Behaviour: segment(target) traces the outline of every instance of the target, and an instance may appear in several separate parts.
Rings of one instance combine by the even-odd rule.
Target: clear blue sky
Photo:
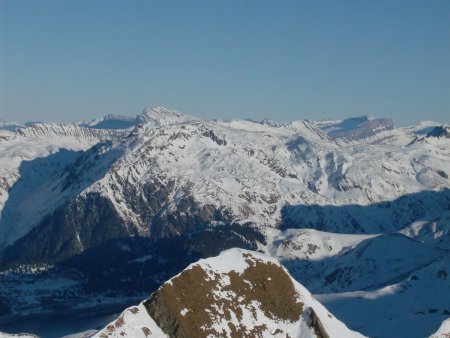
[[[377,116],[393,117],[398,126],[426,119],[450,122],[450,0],[426,0],[281,1],[251,0],[146,1],[136,0],[0,0],[0,118],[7,120],[73,121],[114,113],[137,115],[146,106],[165,106],[185,113],[212,118],[245,117],[259,119],[268,116],[281,121],[308,118],[346,117],[371,113]]]

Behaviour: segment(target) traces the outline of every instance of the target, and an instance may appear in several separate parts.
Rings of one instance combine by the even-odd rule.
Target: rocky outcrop
[[[127,309],[117,320],[108,325],[95,336],[100,338],[126,336],[132,332],[139,337],[174,337],[178,338],[203,337],[263,337],[267,336],[282,337],[312,337],[322,338],[345,337],[362,337],[361,335],[348,329],[331,315],[322,305],[312,298],[308,291],[292,279],[277,261],[258,253],[240,249],[232,249],[221,253],[218,257],[206,259],[193,264],[161,287],[139,306]],[[147,316],[142,314],[143,307],[147,312]]]
[[[166,334],[172,337],[206,337],[210,335],[218,336],[221,332],[213,328],[215,322],[224,316],[226,321],[230,321],[228,328],[223,328],[230,331],[231,336],[241,337],[248,335],[261,335],[267,328],[263,321],[255,325],[250,329],[244,325],[232,324],[234,316],[240,324],[244,319],[244,311],[248,311],[254,321],[258,321],[257,313],[262,312],[263,316],[272,320],[294,322],[299,320],[303,309],[303,304],[299,301],[292,281],[281,267],[273,263],[267,263],[253,259],[251,254],[247,253],[243,256],[250,266],[240,274],[233,270],[227,273],[210,272],[197,265],[185,271],[165,284],[144,303],[149,313]],[[218,293],[223,293],[223,298],[219,297]]]

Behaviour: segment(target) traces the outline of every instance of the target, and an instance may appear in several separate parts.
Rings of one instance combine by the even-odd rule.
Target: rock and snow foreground
[[[300,337],[304,338],[321,337],[339,338],[363,337],[362,335],[350,330],[330,313],[300,284],[294,280],[278,261],[265,255],[242,249],[230,249],[215,257],[201,260],[191,265],[178,275],[165,283],[145,301],[124,311],[117,319],[94,336],[99,338],[108,337],[199,337]]]

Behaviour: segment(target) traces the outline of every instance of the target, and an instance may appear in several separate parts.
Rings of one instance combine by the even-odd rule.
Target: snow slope
[[[372,235],[335,234],[305,229],[291,229],[283,231],[272,229],[266,229],[267,245],[261,245],[260,249],[278,258],[294,277],[314,293],[317,298],[351,328],[371,337],[426,337],[436,330],[442,321],[450,316],[449,251],[442,249],[449,239],[441,236],[439,241],[430,240],[434,226],[426,222],[415,222],[412,226],[413,230],[419,230],[424,236],[410,234],[413,239],[397,233]],[[417,241],[425,238],[424,243]]]
[[[441,322],[450,317],[450,281],[448,277],[450,273],[450,256],[447,254],[435,259],[431,264],[411,272],[402,280],[371,291],[359,291],[322,294],[318,294],[314,296],[350,327],[372,337],[389,337],[408,338],[415,337],[419,338],[430,336],[440,326]]]

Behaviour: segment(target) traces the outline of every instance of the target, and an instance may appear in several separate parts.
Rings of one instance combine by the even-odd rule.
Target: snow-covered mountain
[[[94,337],[183,337],[288,337],[364,337],[350,330],[325,309],[303,286],[293,279],[277,261],[267,256],[255,252],[239,249],[230,249],[215,257],[205,259],[191,265],[178,275],[165,283],[145,301],[124,311],[116,320],[97,333]]]
[[[235,120],[228,122],[203,121],[165,110],[144,110],[143,118],[149,123],[136,126],[129,136],[107,145],[98,146],[86,152],[71,167],[59,172],[57,177],[48,177],[51,182],[31,193],[46,196],[42,201],[49,216],[64,202],[76,197],[84,201],[89,194],[96,194],[110,202],[120,218],[128,223],[129,230],[144,235],[172,236],[183,231],[177,228],[150,226],[158,215],[158,221],[164,223],[174,210],[179,210],[179,204],[189,199],[190,208],[217,210],[227,214],[227,218],[266,226],[303,227],[346,233],[375,233],[400,229],[416,219],[448,209],[450,199],[448,174],[450,164],[446,139],[429,139],[419,144],[395,146],[337,143],[312,123],[300,121],[278,126]],[[0,233],[8,245],[23,235],[25,230],[16,235],[12,229],[34,229],[42,220],[37,217],[32,221],[20,213],[31,214],[33,210],[21,208],[11,216],[4,210],[8,218],[8,241],[1,226]],[[153,207],[146,208],[145,203],[154,196],[145,196],[150,191],[162,191]],[[35,128],[20,133],[37,135]],[[55,197],[45,192],[51,184]],[[323,217],[323,209],[330,207]],[[36,212],[44,216],[42,208]],[[205,221],[213,221],[210,214]],[[424,197],[422,191],[429,191]]]
[[[134,127],[137,123],[137,117],[133,117],[113,114],[109,114],[101,118],[97,118],[90,121],[78,121],[73,124],[85,127],[89,127],[95,129],[109,129],[113,130],[128,129]]]
[[[39,299],[56,298],[61,306],[69,294],[81,306],[92,305],[86,295],[94,292],[104,303],[109,295],[128,295],[131,289],[136,296],[153,291],[192,262],[232,247],[261,251],[280,260],[295,278],[315,294],[323,295],[323,302],[338,314],[347,311],[352,303],[377,314],[377,322],[340,315],[348,326],[369,336],[423,337],[436,331],[449,309],[442,305],[450,299],[441,278],[420,278],[428,282],[414,290],[426,295],[426,287],[440,291],[437,297],[424,297],[423,307],[403,309],[415,292],[403,292],[403,287],[421,271],[436,275],[441,261],[445,274],[449,248],[450,172],[450,139],[445,136],[446,127],[428,121],[411,127],[395,128],[389,119],[360,118],[340,121],[297,121],[282,124],[269,120],[258,122],[246,120],[213,121],[203,120],[159,107],[145,110],[135,120],[110,116],[101,121],[129,121],[132,128],[102,129],[109,124],[95,123],[91,126],[38,124],[14,131],[0,131],[2,195],[0,226],[0,256],[4,283],[0,287],[0,313],[37,312],[46,307]],[[31,291],[23,281],[29,277],[43,288]],[[411,319],[423,330],[400,330]],[[63,286],[57,290],[44,287],[51,280],[58,280]],[[385,304],[398,312],[398,316],[383,314]],[[438,310],[422,317],[409,311],[426,312],[428,308]],[[386,299],[390,297],[387,303],[371,301],[375,298]],[[389,324],[395,316],[397,326]],[[9,293],[13,284],[17,292]]]
[[[18,129],[25,128],[25,125],[20,123],[14,122],[7,122],[3,120],[0,119],[0,130],[4,130],[15,131]]]
[[[80,155],[79,151],[87,150],[100,142],[122,138],[127,134],[121,131],[105,130],[95,130],[70,124],[38,123],[27,127],[19,128],[14,131],[0,130],[0,209],[1,215],[0,224],[0,247],[26,234],[28,229],[24,229],[16,223],[9,221],[10,213],[10,209],[4,210],[5,203],[12,203],[13,208],[22,209],[22,214],[25,218],[24,223],[35,222],[36,218],[49,211],[45,207],[39,209],[38,205],[41,198],[33,194],[39,187],[46,189],[49,182],[56,173],[60,172],[63,168]],[[36,207],[37,216],[27,207],[22,203],[30,203]],[[16,184],[12,196],[10,196],[11,188]],[[54,195],[56,199],[60,199],[60,195]],[[9,225],[15,226],[14,230],[10,229]],[[16,194],[20,196],[19,200],[15,199]]]
[[[159,127],[163,125],[166,125],[183,120],[187,121],[197,119],[193,117],[184,115],[178,112],[162,107],[146,107],[141,114],[133,117],[113,114],[109,114],[101,118],[97,118],[90,121],[79,121],[74,123],[74,124],[95,129],[103,129],[118,130],[129,129],[141,124],[153,125],[155,127]]]
[[[364,116],[353,118],[348,118],[344,120],[327,120],[317,121],[316,125],[327,132],[332,138],[343,138],[349,140],[355,140],[364,139],[375,135],[385,131],[389,131],[394,129],[394,124],[392,120],[384,118],[376,119],[371,116]]]

